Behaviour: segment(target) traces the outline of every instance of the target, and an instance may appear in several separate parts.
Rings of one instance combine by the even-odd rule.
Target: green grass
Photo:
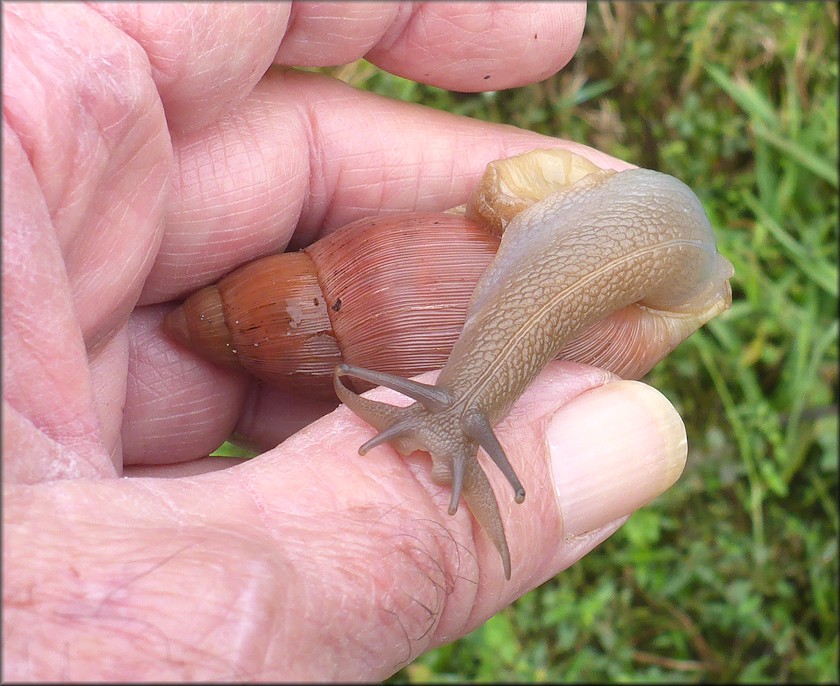
[[[696,3],[591,3],[584,42],[572,63],[556,76],[533,86],[485,94],[460,94],[415,84],[359,62],[329,72],[360,88],[490,121],[498,121],[587,143],[642,166],[659,169],[683,179],[697,192],[718,232],[720,248],[735,266],[733,309],[684,343],[646,379],[666,394],[685,417],[690,439],[689,465],[679,483],[583,561],[531,593],[462,640],[427,653],[392,678],[393,683],[425,681],[781,681],[836,682],[838,678],[837,336],[838,240],[837,110],[838,106],[837,6],[818,3]]]

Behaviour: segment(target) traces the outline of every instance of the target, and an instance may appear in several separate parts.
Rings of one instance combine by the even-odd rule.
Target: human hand
[[[297,402],[200,361],[162,337],[159,325],[170,301],[257,255],[310,242],[320,233],[383,210],[438,210],[460,204],[487,161],[538,147],[569,147],[607,168],[627,166],[582,146],[378,98],[317,75],[266,68],[275,56],[279,64],[341,63],[365,54],[394,73],[462,91],[509,87],[544,78],[567,62],[579,41],[584,8],[560,3],[495,9],[430,4],[408,12],[408,5],[300,5],[290,23],[286,5],[6,5],[4,11],[4,234],[3,238],[4,494],[4,676],[9,679],[382,679],[425,650],[469,632],[520,595],[579,559],[679,476],[686,455],[682,422],[662,396],[639,383],[614,381],[607,372],[571,363],[552,363],[497,430],[529,494],[523,505],[501,503],[514,561],[513,581],[505,583],[496,552],[465,509],[446,515],[447,492],[430,481],[427,457],[400,458],[385,447],[361,459],[355,450],[372,432],[343,408],[311,423],[326,408]],[[243,465],[204,457],[232,431],[267,452]],[[303,423],[307,426],[276,448],[268,449]],[[496,474],[488,473],[498,493],[508,492]],[[391,400],[395,394],[379,388],[372,397]]]

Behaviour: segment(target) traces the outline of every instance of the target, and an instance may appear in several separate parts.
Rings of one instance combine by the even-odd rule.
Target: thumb
[[[446,514],[450,490],[431,481],[429,456],[422,452],[403,457],[385,445],[360,458],[356,451],[375,431],[343,407],[286,441],[280,448],[242,467],[242,475],[270,514],[271,526],[295,572],[284,596],[296,605],[291,614],[321,619],[300,628],[298,645],[285,647],[298,662],[284,666],[298,677],[383,679],[426,650],[466,634],[521,595],[575,562],[619,527],[631,513],[673,485],[684,467],[687,447],[682,421],[663,395],[640,382],[620,381],[603,371],[570,362],[551,363],[496,431],[528,494],[524,503],[516,505],[506,479],[491,465],[485,467],[499,502],[513,562],[513,579],[506,583],[497,551],[463,505],[453,517]],[[368,396],[387,402],[407,402],[392,390],[377,389]],[[328,662],[316,658],[328,648],[332,656]]]

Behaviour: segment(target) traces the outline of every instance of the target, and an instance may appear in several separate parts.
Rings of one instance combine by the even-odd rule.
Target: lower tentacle
[[[468,464],[465,474],[463,494],[469,508],[479,525],[487,532],[488,536],[500,554],[506,579],[511,579],[511,560],[503,525],[497,502],[487,477],[477,460],[471,460]]]

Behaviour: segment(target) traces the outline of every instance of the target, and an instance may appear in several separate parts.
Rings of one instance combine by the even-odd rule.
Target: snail
[[[435,385],[418,383],[386,370],[383,364],[358,365],[354,359],[335,362],[332,378],[338,399],[381,433],[359,447],[361,455],[386,441],[404,455],[420,449],[431,453],[435,481],[453,486],[448,513],[456,513],[461,496],[500,554],[505,578],[511,579],[510,554],[495,496],[477,457],[481,447],[510,482],[516,502],[523,502],[526,493],[493,430],[541,369],[556,356],[599,362],[618,373],[626,368],[636,373],[652,362],[640,355],[634,343],[656,339],[660,351],[671,348],[730,305],[732,266],[717,252],[713,230],[695,194],[676,178],[646,169],[606,171],[567,151],[537,150],[489,164],[466,206],[448,215],[474,230],[478,224],[503,235],[495,256],[483,272],[469,300],[464,323]],[[191,310],[190,299],[167,322],[169,330],[184,342],[217,342],[219,362],[240,357],[248,337],[203,333],[205,327],[223,321],[241,324],[224,303]],[[395,390],[416,401],[405,408],[363,398],[343,381],[348,377]],[[261,264],[254,263],[226,277],[218,286],[219,301],[248,288],[239,282],[260,275]],[[332,295],[310,296],[312,309],[331,301],[330,309],[341,311],[346,296],[341,288]],[[303,315],[284,303],[288,316],[302,326]],[[259,324],[253,336],[260,341],[271,333]],[[375,292],[361,293],[368,309]],[[630,335],[613,338],[607,335],[618,328]],[[334,269],[353,270],[353,262]]]

